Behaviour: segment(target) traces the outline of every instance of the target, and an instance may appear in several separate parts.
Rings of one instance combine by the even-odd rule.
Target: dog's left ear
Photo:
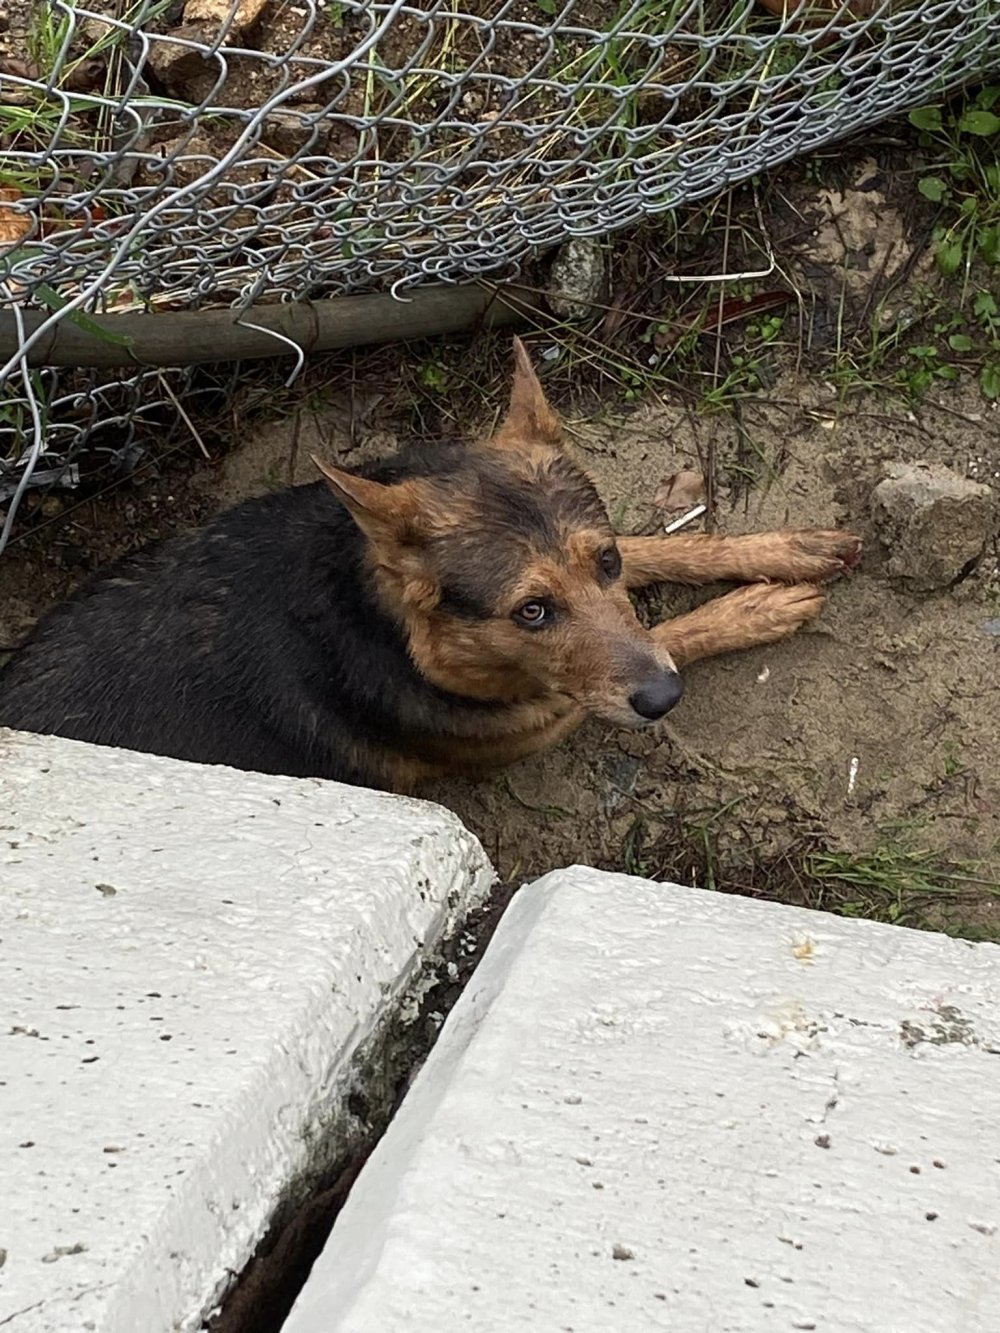
[[[349,512],[355,523],[367,539],[381,582],[382,591],[401,612],[431,611],[440,599],[440,588],[435,578],[429,574],[424,561],[424,542],[427,530],[423,502],[426,498],[415,480],[386,484],[332,467],[314,455],[312,460],[337,498]]]
[[[396,542],[413,538],[419,514],[419,499],[412,484],[407,482],[388,485],[333,467],[313,454],[312,460],[337,498],[349,512],[357,525],[370,540],[377,543],[392,540]]]
[[[557,446],[563,437],[559,418],[548,402],[523,343],[515,336],[514,341],[514,375],[508,412],[500,427],[488,443],[495,447],[515,449],[538,445]]]

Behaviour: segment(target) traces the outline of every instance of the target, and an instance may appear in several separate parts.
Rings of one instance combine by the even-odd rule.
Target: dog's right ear
[[[414,538],[419,509],[419,499],[414,485],[407,481],[390,485],[378,482],[334,467],[313,455],[312,460],[339,501],[347,508],[355,522],[368,538],[374,542],[390,539],[398,542]]]
[[[513,341],[515,362],[510,401],[507,414],[499,429],[489,442],[492,447],[528,450],[540,446],[556,447],[562,439],[562,429],[558,416],[548,402],[527,351],[520,339],[515,337]]]

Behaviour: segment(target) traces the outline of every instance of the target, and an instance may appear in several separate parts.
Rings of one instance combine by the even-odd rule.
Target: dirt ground
[[[781,526],[846,525],[866,538],[859,571],[833,588],[818,626],[786,643],[690,668],[684,702],[657,733],[623,733],[592,722],[559,750],[518,765],[494,783],[443,783],[425,793],[456,811],[482,839],[505,881],[578,861],[1000,940],[1000,697],[999,574],[995,546],[967,578],[937,593],[913,594],[886,577],[886,557],[874,530],[870,497],[891,463],[926,460],[1000,488],[1000,411],[982,398],[971,376],[931,389],[915,407],[857,388],[846,395],[823,376],[823,331],[849,307],[862,322],[871,318],[876,284],[902,309],[929,274],[914,237],[917,224],[879,183],[872,160],[855,155],[838,163],[833,186],[806,169],[783,173],[767,223],[799,305],[785,328],[798,330],[767,355],[767,385],[741,395],[731,411],[707,414],[685,393],[661,390],[625,407],[595,384],[563,406],[572,446],[596,478],[620,531],[652,531],[662,518],[651,501],[659,479],[681,470],[712,471],[715,527],[730,534]],[[319,451],[348,465],[389,449],[415,421],[387,385],[385,353],[355,362],[347,383],[341,361],[319,390],[246,428],[211,468],[186,454],[64,514],[61,501],[41,501],[48,524],[0,557],[0,647],[11,646],[47,606],[115,555],[267,487],[312,479],[309,453]],[[720,590],[667,590],[648,604],[656,616],[682,610]],[[427,348],[392,354],[426,383]],[[473,377],[483,353],[479,342],[451,360]],[[539,335],[533,344],[543,366],[551,340]]]

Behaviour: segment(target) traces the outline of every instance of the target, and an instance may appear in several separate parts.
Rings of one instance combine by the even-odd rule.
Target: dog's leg
[[[787,583],[826,581],[850,570],[860,561],[861,540],[850,532],[805,529],[730,537],[705,534],[618,538],[623,567],[623,576],[628,587],[635,588],[658,582],[701,584],[717,581],[751,582],[772,580]]]
[[[823,592],[814,585],[758,585],[739,589],[709,602],[692,612],[656,626],[651,632],[656,642],[665,647],[679,669],[700,659],[782,640],[819,615],[825,601]]]

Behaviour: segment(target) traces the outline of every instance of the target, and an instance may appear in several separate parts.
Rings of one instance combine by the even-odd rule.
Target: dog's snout
[[[666,715],[681,699],[683,692],[683,682],[677,672],[663,671],[643,682],[630,696],[629,703],[636,713],[646,720],[655,721]]]

